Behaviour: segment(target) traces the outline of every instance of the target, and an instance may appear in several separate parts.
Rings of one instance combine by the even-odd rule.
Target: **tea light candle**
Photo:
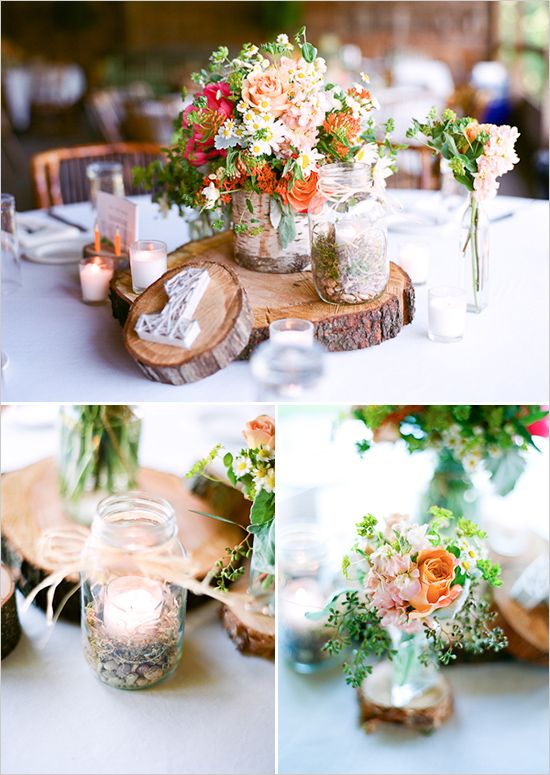
[[[82,298],[85,303],[101,303],[106,301],[109,291],[109,285],[113,275],[113,263],[111,259],[95,256],[81,259],[79,268]]]
[[[280,616],[282,625],[287,628],[295,635],[311,634],[325,629],[323,620],[309,619],[305,613],[319,611],[324,608],[325,600],[319,585],[313,578],[302,578],[288,582],[281,593]]]
[[[127,576],[118,578],[109,583],[106,590],[103,614],[104,625],[111,635],[128,638],[136,637],[152,627],[159,621],[162,610],[163,598],[162,584],[153,580],[137,576]]]
[[[129,250],[130,256],[130,263],[132,283],[134,293],[141,293],[164,274],[167,270],[167,247],[165,243],[160,241],[142,240],[138,240],[131,245]]]
[[[463,289],[450,286],[440,286],[429,289],[428,300],[428,336],[433,341],[447,343],[460,341],[464,334],[466,315],[466,294]]]
[[[430,251],[427,243],[417,242],[407,242],[402,244],[399,251],[398,260],[399,265],[406,271],[414,285],[421,285],[427,283],[430,261]]]
[[[274,344],[302,346],[307,347],[313,345],[314,335],[314,326],[310,321],[296,318],[289,318],[287,319],[282,319],[272,322],[269,327],[270,339]]]

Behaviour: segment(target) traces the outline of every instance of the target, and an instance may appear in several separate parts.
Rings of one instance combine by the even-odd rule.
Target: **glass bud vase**
[[[275,534],[274,521],[272,521],[267,530],[257,532],[254,536],[250,567],[247,609],[253,612],[273,617],[275,613]]]
[[[60,481],[60,491],[69,517],[82,524],[89,525],[93,519],[99,502],[108,495],[125,492],[136,487],[138,468],[138,456],[141,420],[133,408],[125,405],[68,405],[62,407],[60,418],[60,438],[58,462]]]
[[[476,515],[479,496],[471,477],[464,467],[463,463],[459,460],[447,449],[442,449],[437,454],[437,463],[431,480],[426,491],[422,497],[420,506],[421,514],[421,522],[429,520],[429,508],[435,504],[451,511],[456,515],[472,518]]]
[[[390,699],[393,707],[404,707],[416,698],[426,693],[436,685],[438,674],[437,662],[423,632],[417,633],[407,633],[392,627],[390,631],[394,653],[391,662],[391,674]]]
[[[366,165],[353,163],[324,165],[319,171],[318,191],[309,206],[309,222],[313,281],[321,300],[336,304],[355,304],[370,301],[380,296],[387,286],[390,270],[387,252],[387,232],[383,207],[371,194],[370,170]]]
[[[467,296],[467,308],[469,312],[479,313],[488,305],[489,261],[489,222],[482,205],[470,194],[467,205],[462,217],[460,232],[460,246],[461,272]]]
[[[132,690],[147,688],[166,678],[174,671],[181,657],[186,609],[186,590],[166,579],[166,569],[187,555],[177,538],[177,526],[173,508],[167,501],[137,493],[107,497],[99,505],[83,555],[84,570],[81,574],[81,618],[83,647],[86,659],[101,681],[113,687]]]

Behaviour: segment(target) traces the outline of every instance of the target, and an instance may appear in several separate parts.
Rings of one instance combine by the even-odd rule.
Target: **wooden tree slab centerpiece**
[[[47,528],[73,527],[75,523],[65,513],[59,492],[58,473],[54,459],[46,459],[27,467],[7,474],[2,479],[2,557],[15,573],[19,589],[26,595],[53,569],[42,566],[38,550],[40,537]],[[192,493],[177,476],[143,467],[138,474],[138,487],[142,492],[167,499],[175,509],[182,543],[197,566],[196,579],[203,579],[228,546],[236,545],[241,538],[242,531],[237,525],[206,519],[202,515],[192,512],[209,512],[211,508],[208,500]],[[221,515],[245,524],[248,517],[249,505],[241,498],[237,504],[233,497],[240,494],[230,488],[231,495],[227,507]],[[67,618],[78,619],[80,611],[78,595],[70,598],[64,611]],[[59,587],[56,596],[56,603],[77,583],[78,578],[68,578]],[[45,608],[45,594],[41,594],[36,601]],[[220,508],[220,497],[216,505]]]
[[[15,591],[15,584],[11,573],[7,566],[2,563],[0,567],[0,586],[1,608],[1,658],[4,659],[16,646],[19,641],[21,634],[21,629],[18,616]]]
[[[397,336],[403,327],[412,322],[415,310],[415,291],[409,276],[399,267],[391,262],[389,283],[380,298],[362,304],[348,305],[327,304],[319,299],[309,271],[289,274],[272,274],[268,276],[239,266],[233,259],[233,234],[227,233],[185,244],[169,255],[168,264],[170,271],[185,266],[195,266],[198,259],[223,266],[237,279],[247,298],[251,313],[251,328],[248,339],[235,357],[248,358],[255,347],[269,336],[269,324],[278,319],[292,317],[307,319],[314,323],[316,339],[330,351],[346,351],[371,347]],[[130,331],[141,312],[162,306],[162,286],[169,273],[151,288],[153,299],[143,293],[139,300],[132,290],[130,272],[120,272],[115,275],[111,284],[111,301],[114,316],[125,326],[126,343],[132,355],[136,354],[134,337]],[[137,352],[144,359],[142,363],[155,360],[141,349]],[[196,343],[205,346],[206,338],[201,337]]]

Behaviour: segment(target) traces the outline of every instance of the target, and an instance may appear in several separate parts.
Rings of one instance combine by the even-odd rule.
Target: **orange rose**
[[[285,204],[290,204],[295,211],[300,213],[307,212],[311,201],[317,192],[318,173],[313,171],[306,180],[295,180],[292,190],[288,188],[288,182],[285,178],[281,178],[277,191],[281,196]]]
[[[415,611],[410,614],[410,618],[420,618],[430,615],[437,609],[446,607],[456,600],[463,588],[459,585],[451,586],[454,577],[457,558],[442,547],[420,551],[416,560],[419,573],[420,591],[415,597],[409,600]]]
[[[267,415],[261,415],[245,424],[243,435],[249,448],[256,449],[261,446],[271,450],[275,448],[275,424],[272,418]]]
[[[279,117],[290,107],[287,97],[289,85],[284,69],[278,70],[272,67],[263,72],[251,73],[242,83],[242,100],[255,109],[269,110],[274,117]]]
[[[477,120],[475,120],[467,126],[466,131],[466,135],[469,141],[472,142],[474,141],[481,130],[481,126]]]

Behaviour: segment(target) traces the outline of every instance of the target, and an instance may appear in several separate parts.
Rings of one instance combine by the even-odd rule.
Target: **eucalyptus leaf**
[[[250,513],[250,521],[252,525],[261,525],[268,522],[274,518],[274,493],[269,493],[265,490],[260,490],[260,491],[254,500]]]
[[[485,464],[486,467],[490,473],[492,483],[499,495],[504,496],[511,492],[514,488],[519,478],[522,474],[526,466],[526,461],[517,449],[510,449],[503,452],[500,456],[488,459]]]
[[[296,230],[294,217],[290,211],[283,211],[278,230],[279,240],[282,248],[286,249],[291,242],[295,239],[296,234]]]

